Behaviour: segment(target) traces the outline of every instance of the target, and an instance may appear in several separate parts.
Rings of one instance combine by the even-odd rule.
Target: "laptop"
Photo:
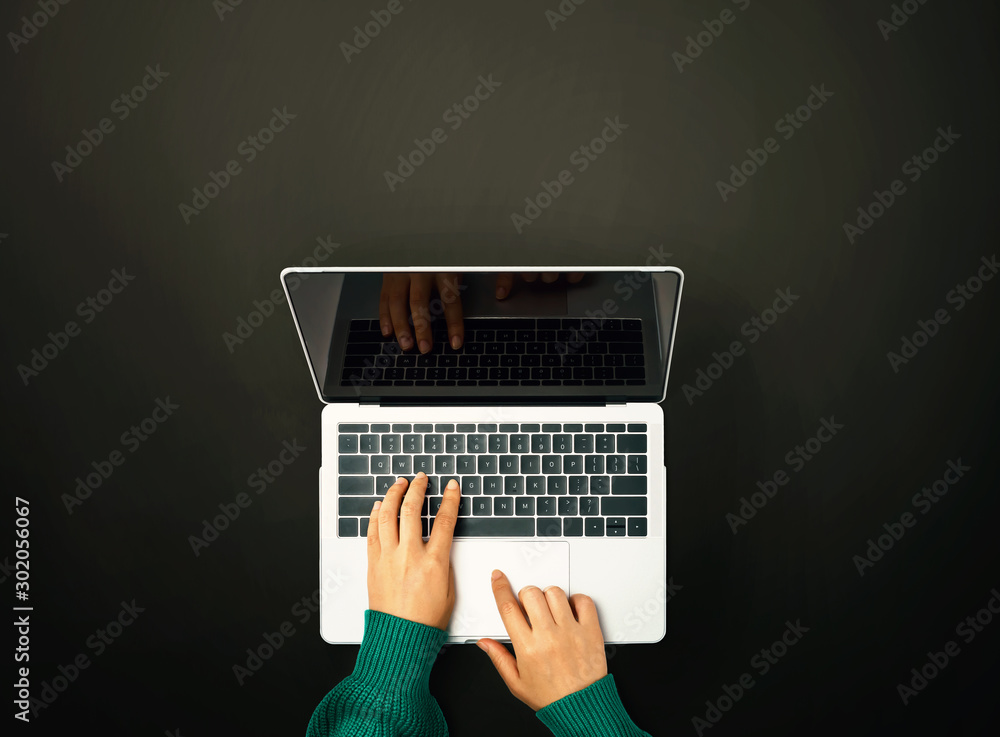
[[[555,586],[592,596],[608,643],[654,643],[666,632],[666,481],[663,402],[665,395],[684,276],[677,267],[571,267],[584,278],[570,284],[564,267],[348,267],[283,269],[281,280],[322,409],[322,453],[319,473],[320,633],[331,644],[360,644],[367,601],[367,522],[372,507],[399,475],[411,479],[422,470],[429,478],[422,523],[426,540],[449,479],[457,478],[463,491],[452,551],[457,603],[448,629],[449,643],[474,642],[483,636],[509,642],[492,595],[489,573],[497,567],[506,573],[515,591],[526,585]],[[440,294],[433,291],[427,304],[433,346],[428,352],[402,349],[394,334],[384,337],[380,328],[380,296],[384,281],[440,272],[459,273],[464,344],[452,349]],[[499,272],[518,273],[509,297],[496,299],[495,288]],[[525,281],[520,272],[562,272],[557,282]],[[403,304],[411,332],[413,319]]]

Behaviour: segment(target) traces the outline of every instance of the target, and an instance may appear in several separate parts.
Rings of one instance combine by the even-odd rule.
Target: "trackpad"
[[[563,541],[518,542],[508,541],[460,541],[454,541],[451,555],[456,579],[456,604],[448,630],[450,637],[509,639],[498,612],[491,586],[491,573],[495,568],[505,572],[515,596],[523,586],[534,585],[542,589],[554,584],[569,592],[569,544]]]

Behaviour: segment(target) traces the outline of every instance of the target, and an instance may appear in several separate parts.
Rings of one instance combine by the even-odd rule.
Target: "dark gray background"
[[[319,236],[344,244],[327,263],[641,263],[660,244],[687,276],[668,399],[669,573],[680,589],[670,604],[667,639],[657,645],[619,648],[608,663],[632,718],[654,735],[695,733],[691,722],[796,618],[811,629],[707,734],[985,734],[996,719],[998,624],[989,625],[906,707],[895,690],[988,601],[997,584],[997,282],[990,283],[896,374],[886,359],[997,246],[996,6],[930,1],[886,41],[876,24],[893,13],[889,2],[753,2],[682,74],[670,58],[731,2],[586,2],[553,32],[543,12],[558,4],[413,1],[348,65],[339,48],[384,2],[245,2],[220,20],[211,3],[83,3],[67,4],[17,52],[3,44],[2,258],[4,455],[8,491],[31,499],[32,688],[52,679],[133,597],[146,611],[36,719],[39,735],[95,722],[112,734],[301,734],[315,705],[353,666],[356,648],[325,646],[314,619],[300,626],[290,610],[317,588],[317,478],[320,408],[285,306],[230,353],[221,337],[277,287],[279,270],[309,257]],[[510,696],[482,652],[466,646],[447,648],[434,668],[431,684],[454,734],[545,733],[530,711]],[[949,124],[963,137],[863,236],[849,244],[841,227]],[[973,470],[862,578],[851,559],[958,457]],[[735,536],[725,519],[830,414],[846,428]],[[629,128],[521,236],[510,217],[616,114]],[[390,193],[383,174],[489,73],[502,85],[408,180]],[[171,75],[61,183],[50,166],[157,62]],[[282,105],[298,117],[188,226],[177,210]],[[60,498],[167,395],[181,407],[72,515]],[[822,83],[834,96],[725,204],[715,185]],[[197,558],[187,540],[292,439],[308,449]],[[123,266],[135,280],[27,386],[17,369]],[[358,247],[370,238],[477,233],[504,241],[504,250]],[[231,668],[288,619],[296,634],[241,688]],[[706,394],[689,403],[681,389],[735,339],[749,348]],[[786,287],[801,299],[753,346],[739,331]],[[37,3],[15,1],[0,11],[0,31],[17,33]],[[6,542],[3,586],[13,601],[13,543]],[[548,236],[578,242],[572,249],[537,247]]]

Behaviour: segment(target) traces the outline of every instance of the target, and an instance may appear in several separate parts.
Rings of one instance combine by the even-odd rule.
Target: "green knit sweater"
[[[371,610],[366,610],[363,639],[353,673],[329,692],[316,709],[308,725],[307,737],[448,737],[448,727],[439,706],[429,692],[429,676],[437,655],[447,638],[447,633],[439,629]],[[611,674],[592,684],[537,711],[536,716],[558,737],[649,737],[648,733],[637,728],[626,713],[616,690]]]

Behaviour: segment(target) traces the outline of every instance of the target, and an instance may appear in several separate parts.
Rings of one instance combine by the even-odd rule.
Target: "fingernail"
[[[482,641],[477,641],[477,646],[482,650],[487,653],[487,648],[486,644]]]
[[[447,487],[448,488],[453,489],[457,489],[459,486],[458,482],[454,479],[453,479],[448,482]]]
[[[403,477],[397,477],[396,482],[398,484],[406,483],[406,479]]]
[[[501,571],[498,569],[494,569],[491,577],[494,581],[498,579],[503,575]]]
[[[419,343],[419,348],[422,353],[426,353],[430,350],[431,346],[430,342],[426,340],[421,340]]]
[[[401,346],[405,349],[407,349],[411,347],[413,343],[411,337],[408,335],[403,335],[399,337],[399,342]]]
[[[376,511],[380,508],[382,502],[380,501],[376,501],[373,506],[373,510],[377,510]]]
[[[381,331],[383,336],[388,336],[391,332],[391,323],[386,322],[381,324]]]
[[[418,472],[417,477],[424,476],[426,476],[425,472],[421,471],[422,472]]]
[[[451,346],[453,349],[457,349],[461,347],[462,339],[457,335],[451,337]]]
[[[504,288],[501,287],[496,289],[496,296],[498,299],[502,299],[506,296],[507,292],[508,291]]]

